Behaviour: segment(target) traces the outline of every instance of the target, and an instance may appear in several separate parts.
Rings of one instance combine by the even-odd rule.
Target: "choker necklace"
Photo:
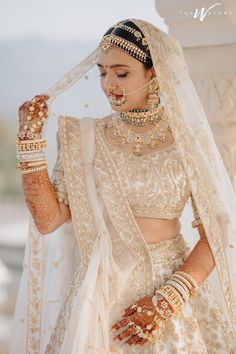
[[[144,147],[142,146],[145,145],[152,150],[158,145],[158,141],[163,142],[161,143],[168,141],[168,137],[165,133],[166,130],[170,130],[169,124],[166,116],[164,115],[162,119],[160,119],[158,123],[154,123],[155,127],[145,132],[141,133],[136,133],[128,128],[126,124],[122,120],[119,113],[114,113],[110,122],[106,123],[106,127],[109,128],[115,127],[115,128],[111,135],[112,138],[118,140],[118,146],[124,147],[131,143],[134,143],[132,150],[134,155],[138,156],[142,155]]]
[[[125,112],[120,112],[120,116],[122,121],[131,125],[140,126],[141,126],[158,123],[162,118],[163,120],[164,111],[164,107],[157,104],[154,108],[150,109],[139,109],[141,110],[135,109]]]

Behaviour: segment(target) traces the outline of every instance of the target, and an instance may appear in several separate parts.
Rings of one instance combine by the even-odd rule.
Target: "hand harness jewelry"
[[[156,310],[152,311],[148,310],[140,306],[135,302],[131,307],[140,313],[142,312],[149,316],[154,316],[152,323],[148,324],[145,329],[138,325],[133,321],[128,322],[128,326],[132,326],[135,328],[135,332],[140,338],[144,338],[153,343],[157,342],[162,334],[166,329],[166,320],[170,317],[177,317],[181,312],[184,304],[188,301],[190,297],[196,296],[199,286],[195,279],[187,273],[182,271],[176,271],[172,276],[161,288],[156,290],[152,298],[152,302]]]
[[[36,132],[43,124],[46,119],[48,114],[45,102],[38,103],[34,98],[31,102],[31,105],[28,109],[27,123],[23,127],[23,129],[19,129],[16,139],[16,147],[17,151],[16,156],[19,161],[19,163],[15,166],[20,169],[22,174],[26,174],[34,172],[47,170],[48,166],[45,158],[44,149],[46,148],[47,144],[46,140],[41,138],[41,130]]]

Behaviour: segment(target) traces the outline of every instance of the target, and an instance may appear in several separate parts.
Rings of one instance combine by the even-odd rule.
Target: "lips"
[[[111,91],[110,90],[108,95],[109,97],[113,96],[117,99],[116,100],[120,99],[123,95],[122,94],[118,94],[114,93]]]

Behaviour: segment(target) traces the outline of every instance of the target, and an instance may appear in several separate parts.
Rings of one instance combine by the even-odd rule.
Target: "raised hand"
[[[18,119],[19,127],[18,137],[20,140],[24,140],[41,139],[41,133],[44,123],[48,116],[48,106],[46,101],[49,99],[49,95],[40,94],[42,95],[36,95],[31,101],[27,101],[22,104],[19,108],[18,112],[19,120]]]

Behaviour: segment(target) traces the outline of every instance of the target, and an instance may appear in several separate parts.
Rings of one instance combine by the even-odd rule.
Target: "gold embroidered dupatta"
[[[151,257],[142,234],[135,220],[123,191],[116,168],[106,145],[102,138],[102,134],[98,129],[95,135],[94,119],[84,119],[60,118],[60,136],[64,159],[65,178],[68,192],[78,245],[82,254],[83,269],[87,271],[81,288],[86,288],[86,299],[77,295],[75,307],[73,308],[72,315],[67,327],[61,353],[88,353],[89,348],[96,348],[104,353],[108,350],[109,342],[109,323],[108,312],[114,304],[122,301],[128,305],[140,297],[153,293],[154,287]],[[96,159],[103,169],[100,211],[95,196],[97,194],[92,173],[92,160],[91,148],[96,141]],[[88,130],[94,136],[93,141],[87,138]],[[91,291],[91,285],[96,279],[97,274],[96,286]],[[106,210],[107,216],[103,220],[102,211]],[[100,318],[101,328],[96,322],[96,318]],[[101,273],[95,272],[98,267]],[[90,323],[96,323],[93,328]],[[105,297],[105,302],[100,301]],[[93,207],[97,204],[98,208]]]

